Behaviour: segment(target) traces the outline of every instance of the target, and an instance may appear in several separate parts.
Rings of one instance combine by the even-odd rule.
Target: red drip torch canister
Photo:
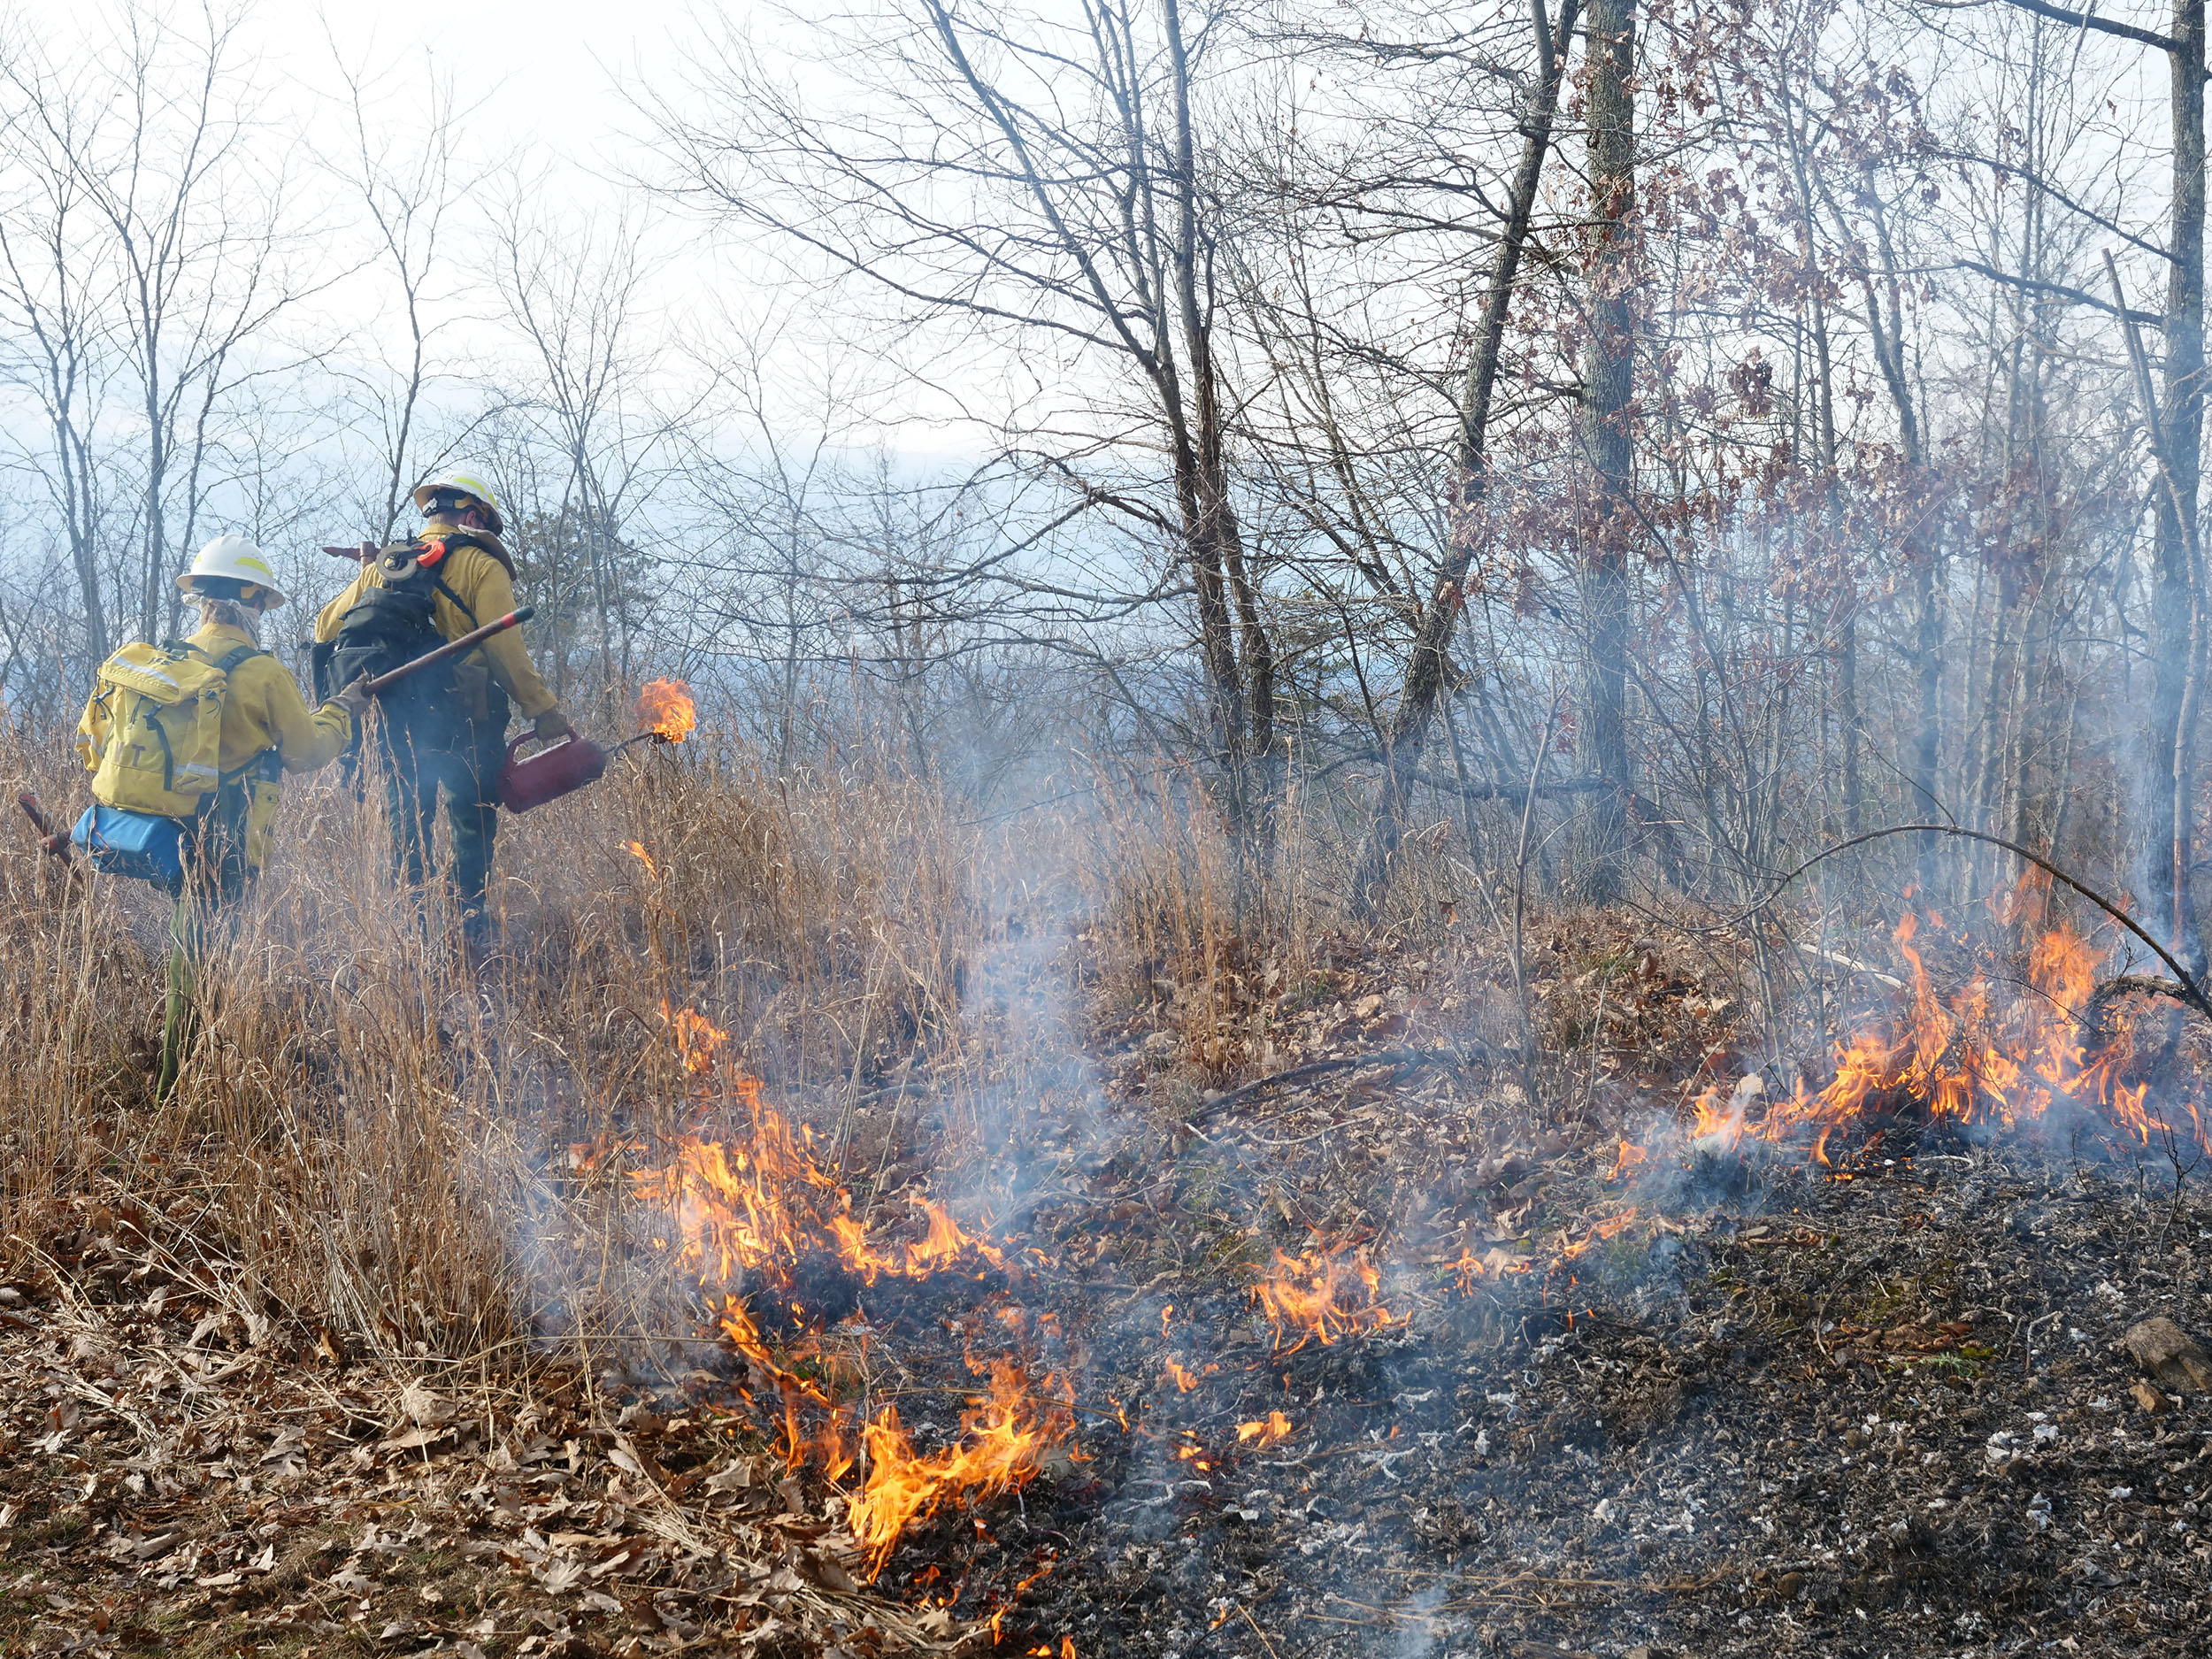
[[[526,759],[518,759],[517,751],[534,738],[527,732],[510,745],[497,782],[500,803],[511,812],[520,813],[595,781],[605,772],[607,755],[598,744],[575,733]]]

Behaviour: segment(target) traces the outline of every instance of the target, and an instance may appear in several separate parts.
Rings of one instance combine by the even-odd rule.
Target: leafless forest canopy
[[[0,690],[29,729],[65,722],[104,651],[177,626],[172,577],[208,534],[237,530],[278,550],[295,592],[319,599],[343,570],[317,548],[403,530],[408,487],[444,460],[480,460],[507,495],[541,656],[574,705],[656,672],[689,676],[788,766],[866,726],[897,760],[991,812],[1065,783],[1065,757],[1180,779],[1218,808],[1255,903],[1296,841],[1341,861],[1345,901],[1372,912],[1414,848],[1456,858],[1459,880],[1742,902],[1819,844],[1885,824],[1950,821],[2054,851],[2194,949],[2194,740],[2201,647],[2202,20],[2200,4],[2085,17],[2055,5],[1532,0],[1529,6],[877,3],[818,20],[762,11],[697,31],[675,69],[629,81],[630,138],[583,172],[505,143],[462,86],[415,61],[326,61],[309,97],[273,98],[251,13],[138,7],[12,24],[0,42]],[[1941,899],[1987,889],[1998,855],[1939,858],[1899,841],[1876,854]]]

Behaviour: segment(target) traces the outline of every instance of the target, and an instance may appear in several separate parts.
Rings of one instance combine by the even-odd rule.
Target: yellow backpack
[[[99,803],[127,810],[179,818],[193,818],[222,781],[219,767],[220,728],[229,673],[242,661],[258,653],[250,645],[237,648],[212,659],[188,645],[134,642],[118,649],[98,671],[95,703],[105,710],[107,731],[96,756],[89,711],[82,746],[94,770],[92,793]]]

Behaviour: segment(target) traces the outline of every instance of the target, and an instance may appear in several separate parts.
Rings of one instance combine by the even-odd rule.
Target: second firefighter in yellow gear
[[[487,890],[496,833],[496,787],[511,712],[518,711],[541,739],[556,739],[570,731],[551,691],[531,661],[518,630],[495,635],[459,660],[441,695],[450,703],[435,723],[386,721],[381,752],[399,874],[417,887],[430,876],[432,834],[439,795],[443,793],[454,849],[449,878],[467,934],[480,947],[489,937]],[[388,552],[405,553],[435,588],[430,618],[439,637],[453,640],[516,609],[512,563],[500,538],[501,519],[490,491],[472,475],[459,472],[425,485],[415,495],[426,518],[414,540]],[[319,612],[315,634],[319,646],[340,643],[349,617],[385,580],[386,559],[367,562],[359,575]]]

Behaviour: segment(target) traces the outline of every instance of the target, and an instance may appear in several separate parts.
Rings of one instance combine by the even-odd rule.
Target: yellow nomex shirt
[[[447,541],[448,551],[434,567],[438,576],[467,607],[465,611],[442,592],[436,596],[433,621],[442,638],[454,640],[517,609],[511,577],[501,561],[473,542],[471,533],[434,519],[422,527],[419,539]],[[529,659],[518,630],[509,630],[492,637],[462,659],[465,663],[482,663],[509,695],[521,718],[530,721],[555,707],[557,700]],[[345,615],[369,588],[383,586],[380,573],[372,563],[319,613],[314,637],[319,643],[335,638]]]

